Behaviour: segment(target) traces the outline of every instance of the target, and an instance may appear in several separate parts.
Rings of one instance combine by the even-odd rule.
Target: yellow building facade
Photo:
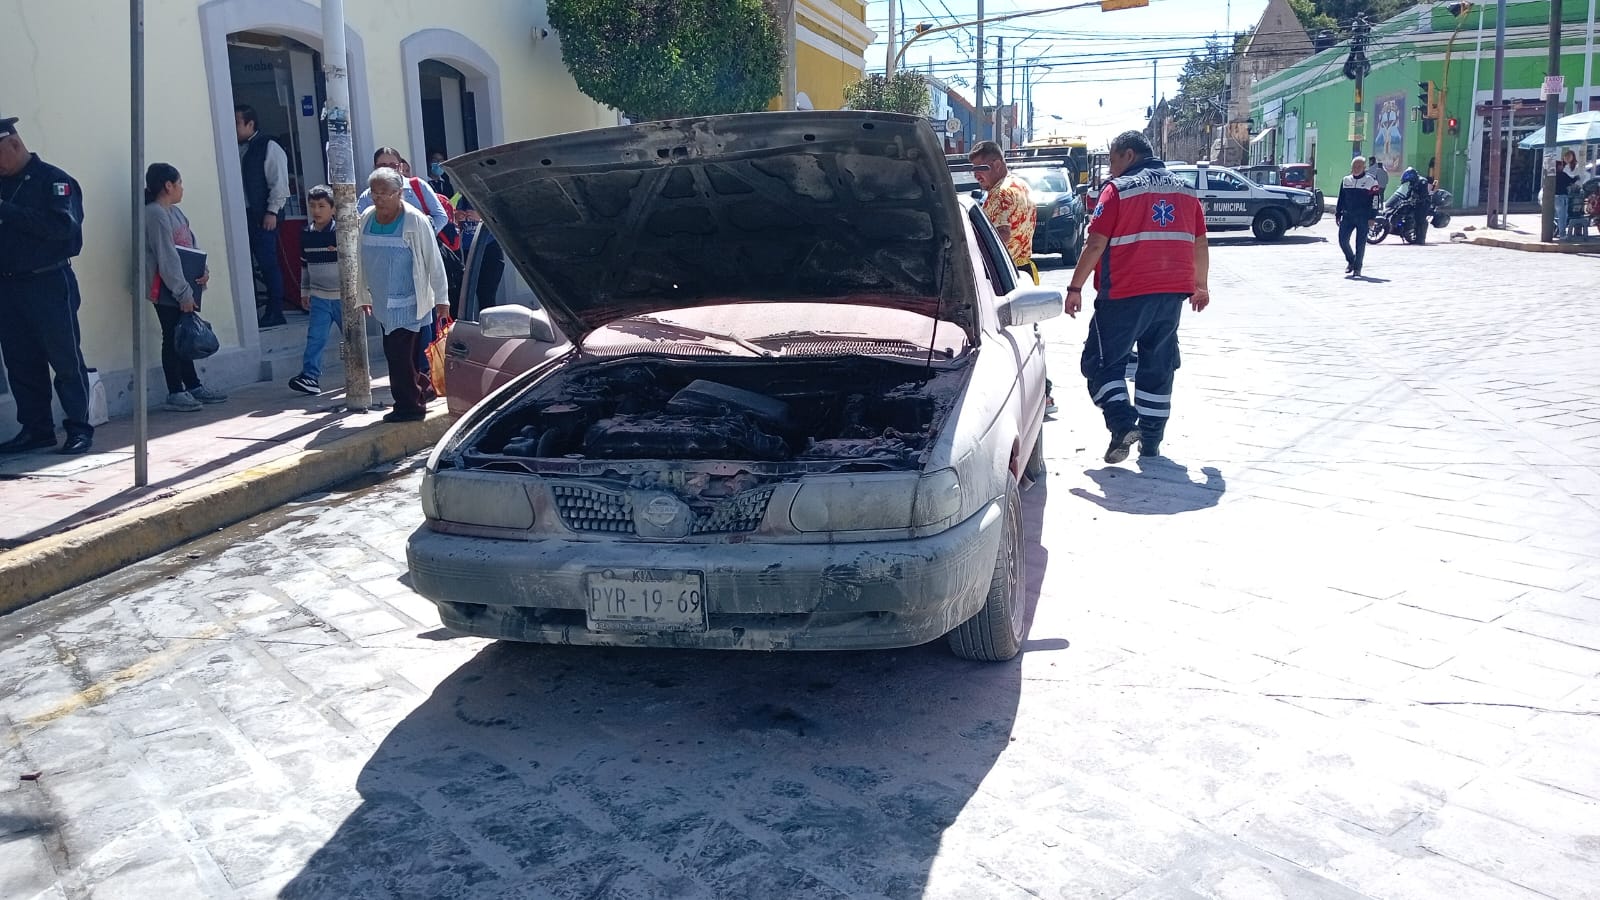
[[[844,92],[846,87],[860,79],[868,66],[863,54],[876,38],[876,33],[865,24],[866,6],[857,0],[793,0],[795,7],[794,45],[792,49],[795,71],[796,107],[802,109],[840,109],[845,105]],[[773,104],[774,109],[783,108],[783,97]]]

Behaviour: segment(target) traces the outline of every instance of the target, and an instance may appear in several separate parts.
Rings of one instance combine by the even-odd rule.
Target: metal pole
[[[346,381],[346,408],[351,411],[368,411],[373,403],[367,344],[367,321],[356,293],[356,267],[358,250],[356,173],[349,113],[349,90],[343,0],[322,0],[323,54],[327,99],[324,115],[328,132],[328,178],[334,192],[343,320],[342,354]]]
[[[1473,67],[1473,82],[1468,109],[1469,115],[1468,133],[1470,146],[1470,138],[1473,129],[1478,126],[1477,99],[1479,88],[1482,57],[1483,29],[1483,20],[1486,7],[1480,4],[1478,8],[1479,18],[1477,25],[1476,46]],[[1469,194],[1476,196],[1477,183],[1463,184],[1463,200]],[[1472,167],[1469,163],[1468,172],[1472,172]]]
[[[796,109],[798,93],[797,78],[797,30],[796,7],[798,0],[786,0],[785,21],[786,44],[788,49],[784,75],[785,109],[792,111]]]
[[[1506,160],[1505,165],[1509,167],[1509,153],[1505,153],[1503,116],[1506,15],[1507,0],[1498,0],[1497,9],[1493,91],[1491,111],[1491,140],[1489,166],[1489,190],[1487,226],[1491,228],[1505,228],[1505,205],[1502,201],[1502,156]]]
[[[1439,119],[1435,123],[1435,149],[1433,170],[1430,174],[1438,187],[1443,187],[1443,139],[1449,117],[1448,106],[1448,92],[1453,45],[1465,19],[1464,14],[1458,16],[1456,26],[1447,44],[1439,94]]]
[[[1592,75],[1592,68],[1595,46],[1596,0],[1590,0],[1588,13],[1584,57],[1584,71],[1582,89],[1582,93],[1576,105],[1574,112],[1587,112],[1590,106],[1593,86]]]
[[[985,91],[985,56],[986,48],[984,30],[984,0],[977,0],[976,57],[975,105],[978,118],[975,129],[975,143],[982,140],[987,129],[986,124],[984,97]]]
[[[1545,94],[1545,141],[1543,151],[1543,183],[1541,207],[1541,241],[1550,242],[1558,240],[1560,236],[1555,233],[1555,197],[1559,155],[1556,138],[1562,103],[1561,92]],[[1550,16],[1548,28],[1549,47],[1548,52],[1547,75],[1553,77],[1561,74],[1561,40],[1562,0],[1550,0]]]
[[[888,0],[888,39],[886,43],[886,58],[885,76],[888,80],[894,76],[899,40],[896,25],[898,15],[897,8],[897,0]]]
[[[132,182],[131,224],[133,269],[132,342],[134,378],[134,486],[141,487],[148,485],[148,442],[149,438],[147,405],[148,373],[144,335],[149,279],[145,264],[145,225],[143,196],[144,176],[144,69],[143,0],[130,0],[130,166]]]
[[[995,112],[993,124],[993,139],[1004,150],[1003,136],[1004,132],[1004,59],[1005,55],[1004,46],[1004,38],[1000,36],[997,40],[997,51],[995,65]]]

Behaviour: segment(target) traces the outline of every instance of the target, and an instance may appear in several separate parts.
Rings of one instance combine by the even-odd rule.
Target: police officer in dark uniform
[[[80,186],[71,176],[29,152],[15,128],[17,118],[0,118],[0,344],[22,431],[0,445],[0,453],[17,453],[56,445],[50,377],[65,414],[66,439],[58,453],[79,455],[92,449],[93,429],[88,422],[89,387],[87,369],[81,354],[77,313],[80,302],[79,287],[69,261],[81,251],[83,210]]]

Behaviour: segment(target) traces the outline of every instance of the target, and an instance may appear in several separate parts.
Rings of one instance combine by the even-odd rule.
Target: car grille
[[[634,534],[633,507],[626,493],[588,486],[556,485],[553,490],[558,512],[564,524],[575,531],[590,533]],[[769,487],[747,491],[727,498],[689,501],[694,517],[691,534],[726,534],[752,531],[760,525],[775,490]]]

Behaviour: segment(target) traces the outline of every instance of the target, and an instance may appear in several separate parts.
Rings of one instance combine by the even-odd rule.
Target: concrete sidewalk
[[[380,422],[383,409],[358,414],[344,411],[342,390],[311,397],[294,392],[281,382],[261,382],[233,390],[227,402],[188,413],[151,409],[148,486],[134,487],[133,418],[118,418],[97,428],[93,453],[67,458],[47,451],[0,458],[0,613],[14,609],[300,496],[344,481],[371,467],[423,450],[436,442],[450,424],[443,400],[435,401],[427,421],[397,425]],[[375,400],[388,407],[387,378],[374,380]],[[327,380],[337,384],[343,377],[334,371]]]
[[[1551,243],[1541,241],[1541,220],[1538,214],[1512,214],[1506,216],[1507,229],[1491,229],[1484,227],[1482,215],[1472,217],[1454,216],[1449,227],[1437,230],[1454,236],[1459,233],[1465,236],[1466,242],[1482,246],[1533,252],[1577,254],[1600,254],[1600,235],[1591,235],[1585,240],[1573,240]]]

